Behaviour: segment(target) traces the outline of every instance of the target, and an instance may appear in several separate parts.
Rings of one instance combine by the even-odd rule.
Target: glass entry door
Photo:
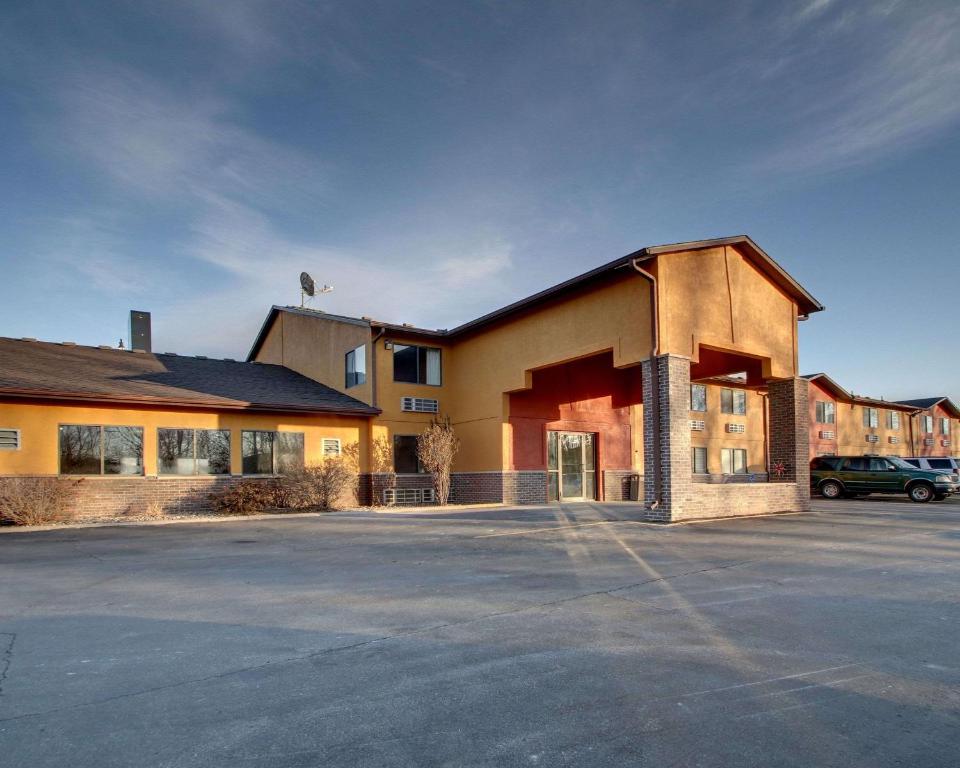
[[[594,433],[549,431],[547,435],[548,445],[548,491],[550,500],[571,501],[596,499],[595,442]]]

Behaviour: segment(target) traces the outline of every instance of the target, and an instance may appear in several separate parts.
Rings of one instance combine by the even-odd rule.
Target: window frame
[[[302,440],[303,460],[303,466],[306,466],[306,437],[304,432],[292,430],[241,429],[240,444],[240,448],[241,476],[250,477],[276,477],[284,474],[278,470],[278,455],[277,446],[279,441],[276,436],[283,434],[288,435],[300,435]],[[245,433],[263,433],[272,435],[271,446],[271,465],[272,471],[269,473],[248,473],[244,470],[243,461],[245,457],[244,450],[243,437]]]
[[[57,444],[58,476],[71,477],[95,477],[118,478],[145,477],[145,465],[144,450],[145,430],[143,426],[124,424],[93,424],[57,423]],[[99,473],[64,473],[62,465],[62,429],[66,427],[79,427],[95,429],[99,430],[99,458],[100,469]],[[140,437],[139,473],[108,473],[104,471],[106,458],[105,453],[105,429],[128,429],[139,430]]]
[[[879,409],[874,407],[863,407],[863,426],[872,429],[879,428]]]
[[[691,412],[706,413],[708,408],[708,401],[707,388],[705,384],[692,383],[690,386],[690,405],[689,409]],[[703,407],[701,408],[695,407],[694,394],[694,390],[702,391],[703,395],[702,402]]]
[[[440,347],[434,347],[417,344],[409,344],[393,342],[392,354],[393,366],[393,381],[396,383],[402,383],[426,386],[441,387],[443,384],[443,349]],[[397,378],[396,355],[398,349],[416,349],[416,381],[411,381]],[[439,360],[439,380],[435,383],[431,383],[426,380],[427,376],[426,370],[421,370],[420,350],[429,351],[433,350],[437,352]]]
[[[734,447],[721,448],[721,474],[730,476],[735,475],[745,475],[749,474],[749,460],[746,448]],[[724,472],[724,453],[729,453],[730,458],[729,465],[732,471],[730,472]],[[736,468],[737,464],[736,459],[737,456],[742,456],[743,462],[742,466],[743,470],[738,472]]]
[[[746,416],[747,404],[746,390],[737,388],[725,387],[721,389],[721,413],[729,415]],[[742,398],[742,409],[737,411],[737,400]],[[727,393],[729,393],[729,411],[727,404]]]
[[[902,426],[902,420],[899,412],[891,409],[887,411],[887,417],[886,421],[888,430],[900,430]]]
[[[921,430],[922,434],[934,434],[934,417],[931,415],[922,415],[921,418]]]
[[[232,475],[232,461],[233,457],[232,442],[232,433],[230,429],[190,427],[157,427],[157,440],[156,471],[157,477],[169,478],[184,477],[227,477]],[[160,435],[161,431],[189,431],[193,433],[192,442],[194,471],[190,474],[185,474],[165,472],[161,472],[161,456]],[[201,473],[197,471],[198,466],[197,447],[197,438],[199,432],[221,432],[226,433],[228,450],[227,463],[228,467],[226,473]]]
[[[691,473],[694,475],[709,475],[709,453],[707,447],[703,446],[691,446]],[[697,467],[697,456],[702,454],[703,460],[703,468],[702,472],[698,472]]]
[[[815,415],[816,423],[821,424],[825,424],[836,425],[836,402],[827,400],[817,400],[815,406]]]
[[[951,420],[947,417],[940,417],[940,434],[945,437],[949,437],[951,432],[951,426],[950,422]]]
[[[367,379],[366,354],[366,344],[364,343],[346,352],[344,357],[345,389],[348,389],[365,384]],[[356,365],[357,355],[358,351],[362,351],[363,371],[358,371]],[[351,372],[355,378],[351,384]],[[351,364],[351,359],[353,364],[353,371],[350,370]]]

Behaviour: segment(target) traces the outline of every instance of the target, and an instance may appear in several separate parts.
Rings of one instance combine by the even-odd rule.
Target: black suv
[[[832,456],[813,459],[811,463],[811,488],[827,499],[864,496],[873,493],[906,493],[912,501],[922,503],[932,499],[941,500],[953,493],[960,492],[956,476],[919,469],[897,457],[889,456]]]

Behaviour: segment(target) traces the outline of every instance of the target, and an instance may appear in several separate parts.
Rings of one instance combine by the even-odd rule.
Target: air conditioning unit
[[[896,444],[900,443],[900,437],[896,436],[889,436],[887,441],[891,444]]]
[[[726,426],[726,433],[745,433],[745,425],[741,424],[727,423]]]
[[[866,442],[871,443],[875,443],[879,442],[879,437],[874,434],[869,434],[865,436]]]
[[[933,438],[925,438],[923,442],[925,446],[933,446],[935,442]]]
[[[941,445],[944,447],[949,447],[951,444],[951,440],[946,438],[941,440]]]
[[[426,488],[422,489],[412,488],[397,488],[393,489],[384,489],[383,494],[384,503],[389,506],[398,505],[411,505],[435,503],[435,492],[433,488]]]
[[[401,397],[401,411],[408,412],[433,413],[439,413],[438,400],[429,398],[410,397]]]
[[[822,439],[833,440],[836,436],[835,431],[827,430],[821,430],[819,433],[819,437]]]
[[[705,420],[690,420],[690,425],[691,431],[705,431]]]

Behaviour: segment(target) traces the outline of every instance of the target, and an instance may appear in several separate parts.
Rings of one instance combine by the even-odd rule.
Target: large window
[[[926,434],[932,434],[934,430],[934,420],[932,416],[926,415],[921,417],[921,431]]]
[[[143,475],[143,429],[139,427],[72,425],[62,425],[59,429],[59,457],[61,474],[87,475]]]
[[[442,380],[441,369],[441,349],[435,348],[395,344],[393,352],[394,374],[394,381],[400,382],[426,384],[439,386]]]
[[[158,432],[158,475],[224,475],[230,473],[230,432],[226,430],[212,430],[176,429],[160,428]]]
[[[834,424],[836,419],[835,412],[835,403],[828,401],[816,401],[816,422],[822,424]]]
[[[705,412],[707,409],[707,395],[706,386],[701,384],[692,384],[690,392],[690,411]]]
[[[365,383],[366,379],[366,349],[365,345],[361,345],[346,353],[345,360],[345,386],[348,388]]]
[[[692,447],[692,472],[695,474],[708,474],[707,451],[706,447]]]
[[[725,388],[721,390],[721,412],[725,414],[742,415],[746,413],[746,390]]]
[[[745,449],[727,449],[725,448],[721,450],[721,472],[726,475],[735,474],[747,474],[747,453]]]
[[[940,417],[940,427],[941,435],[946,436],[950,436],[950,422],[949,418]]]
[[[876,408],[865,407],[863,410],[863,426],[869,428],[875,428],[879,426],[879,410]]]
[[[241,431],[242,455],[242,467],[244,475],[266,475],[286,473],[304,466],[304,433],[261,431]]]
[[[887,429],[898,430],[901,428],[901,418],[899,412],[890,410],[891,411],[887,411]]]
[[[417,436],[413,435],[394,435],[394,471],[399,474],[409,474],[422,472],[423,470],[417,455]]]

